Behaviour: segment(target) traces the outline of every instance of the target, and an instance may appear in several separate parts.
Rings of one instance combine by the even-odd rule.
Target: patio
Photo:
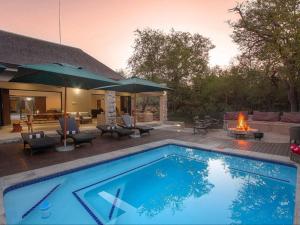
[[[139,145],[167,139],[173,139],[201,144],[210,148],[215,148],[220,150],[231,149],[237,149],[243,151],[258,152],[268,154],[279,156],[287,157],[289,153],[288,136],[281,136],[269,133],[265,137],[263,141],[245,140],[236,140],[227,136],[225,130],[210,130],[207,135],[192,135],[192,128],[184,128],[174,125],[161,125],[151,132],[151,135],[145,136],[141,138],[122,138],[121,140],[115,139],[109,136],[104,136],[100,137],[100,133],[94,141],[92,146],[88,144],[80,147],[70,152],[56,152],[51,150],[33,155],[27,154],[23,151],[23,144],[20,142],[1,144],[0,147],[0,176],[4,176],[48,166],[87,157],[101,154]],[[83,129],[86,132],[98,132],[94,126],[87,127]],[[56,135],[53,131],[47,131],[54,136]]]

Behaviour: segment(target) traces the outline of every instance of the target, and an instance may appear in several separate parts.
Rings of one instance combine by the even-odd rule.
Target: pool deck
[[[221,130],[210,131],[207,135],[193,135],[188,129],[180,130],[176,130],[162,127],[164,128],[153,130],[150,135],[146,135],[140,138],[130,138],[124,137],[120,140],[107,136],[100,137],[100,133],[96,133],[97,137],[93,142],[92,146],[89,144],[83,145],[70,152],[58,152],[51,150],[37,153],[32,156],[23,150],[23,145],[20,141],[15,143],[0,144],[0,177],[43,167],[87,157],[114,151],[147,143],[149,143],[166,139],[172,139],[204,144],[209,144],[216,148],[221,149],[229,148],[238,149],[245,151],[268,153],[274,155],[288,156],[289,152],[288,143],[273,143],[264,141],[244,140],[236,140],[225,135],[225,131]],[[98,132],[95,130],[88,130],[91,132]]]
[[[22,143],[10,143],[0,145],[0,188],[1,192],[11,185],[28,180],[37,179],[52,174],[98,162],[109,160],[129,154],[136,153],[151,148],[170,143],[180,144],[194,147],[210,149],[215,151],[233,154],[286,163],[297,166],[298,170],[297,177],[297,185],[295,218],[294,223],[299,225],[300,221],[300,166],[290,161],[288,155],[289,151],[287,142],[284,137],[281,139],[276,137],[279,143],[270,142],[267,136],[265,141],[243,140],[236,140],[223,134],[226,132],[220,130],[212,131],[207,135],[194,135],[188,130],[166,129],[156,129],[150,135],[139,138],[123,138],[120,140],[107,136],[102,137],[98,136],[95,140],[93,145],[84,145],[70,152],[56,152],[51,150],[30,156],[24,153]],[[3,205],[3,193],[0,196],[0,224],[5,223],[5,215]]]

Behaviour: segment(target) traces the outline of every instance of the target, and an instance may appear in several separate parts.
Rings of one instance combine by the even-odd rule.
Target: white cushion
[[[76,134],[76,133],[75,129],[73,132],[72,130],[72,134]]]
[[[66,131],[66,134],[70,134],[70,131]]]
[[[33,137],[33,135],[31,133],[29,136],[29,139],[32,139]]]
[[[38,133],[35,135],[37,139],[41,138],[41,134],[39,133]]]

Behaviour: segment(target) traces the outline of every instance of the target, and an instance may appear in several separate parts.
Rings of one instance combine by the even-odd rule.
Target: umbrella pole
[[[137,97],[135,92],[134,103],[134,127],[136,127],[136,121],[137,123],[136,118],[136,97]]]
[[[67,118],[67,85],[65,85],[64,90],[65,94],[64,103],[64,109],[63,120],[64,118],[63,127],[63,144],[64,142],[63,146],[56,148],[56,150],[61,152],[74,150],[74,146],[72,145],[67,146],[67,129],[68,131],[67,125],[68,127]]]
[[[66,139],[67,126],[66,128],[67,124],[67,114],[66,110],[67,104],[67,88],[65,85],[64,89],[65,93],[64,104],[64,146],[66,149],[66,140],[67,138]]]

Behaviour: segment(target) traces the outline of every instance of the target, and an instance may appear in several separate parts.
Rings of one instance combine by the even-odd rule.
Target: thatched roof
[[[34,38],[29,37],[0,30],[0,63],[1,63],[10,67],[13,68],[23,64],[31,64],[54,63],[56,62],[69,64],[83,67],[83,68],[92,72],[100,74],[112,79],[117,80],[123,79],[123,77],[119,74],[78,48],[58,44]]]

